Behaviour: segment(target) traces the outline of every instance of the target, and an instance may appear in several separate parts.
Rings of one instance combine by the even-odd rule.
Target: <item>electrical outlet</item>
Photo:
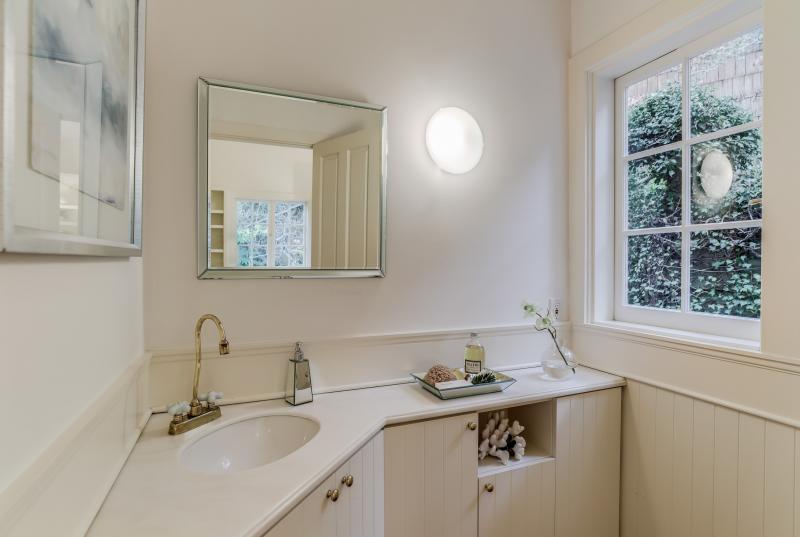
[[[557,321],[561,319],[564,313],[562,308],[563,300],[560,298],[550,298],[548,304],[548,308],[550,312],[553,319]]]

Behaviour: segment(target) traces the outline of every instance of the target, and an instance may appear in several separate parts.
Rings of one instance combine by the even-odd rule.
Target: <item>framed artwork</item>
[[[0,252],[38,253],[105,256],[141,256],[143,92],[145,0],[5,0],[2,9],[2,114],[0,194]]]

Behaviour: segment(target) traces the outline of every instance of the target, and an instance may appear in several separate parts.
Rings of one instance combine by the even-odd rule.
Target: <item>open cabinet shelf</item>
[[[496,474],[518,470],[530,466],[553,460],[555,459],[548,454],[536,453],[526,453],[521,460],[511,460],[508,465],[504,465],[501,461],[493,457],[487,457],[478,463],[478,478],[482,478]]]
[[[222,268],[224,264],[225,238],[224,214],[225,200],[225,193],[221,190],[210,190],[210,197],[209,236],[209,267],[216,268]]]
[[[511,408],[503,410],[507,415],[510,424],[516,420],[525,428],[521,435],[526,441],[525,453],[520,460],[515,460],[512,454],[509,464],[504,465],[498,458],[488,455],[478,463],[478,479],[493,475],[513,471],[530,466],[553,460],[554,456],[555,418],[555,402],[551,400]],[[482,439],[482,433],[493,413],[498,411],[492,411],[479,414],[479,445]]]

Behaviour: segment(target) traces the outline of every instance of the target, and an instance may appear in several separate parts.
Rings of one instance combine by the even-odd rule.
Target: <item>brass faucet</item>
[[[169,434],[174,435],[181,434],[221,417],[221,410],[210,396],[204,404],[199,399],[198,390],[201,368],[202,351],[201,336],[201,330],[205,320],[211,320],[216,324],[219,335],[219,355],[227,355],[230,351],[224,328],[219,318],[212,314],[204,314],[197,321],[195,328],[195,365],[192,397],[188,413],[176,413],[169,427]]]

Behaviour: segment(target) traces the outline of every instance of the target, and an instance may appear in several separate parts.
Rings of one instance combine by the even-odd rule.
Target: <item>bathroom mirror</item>
[[[198,83],[198,277],[220,279],[324,277],[379,277],[384,275],[385,241],[386,107],[203,78]]]

